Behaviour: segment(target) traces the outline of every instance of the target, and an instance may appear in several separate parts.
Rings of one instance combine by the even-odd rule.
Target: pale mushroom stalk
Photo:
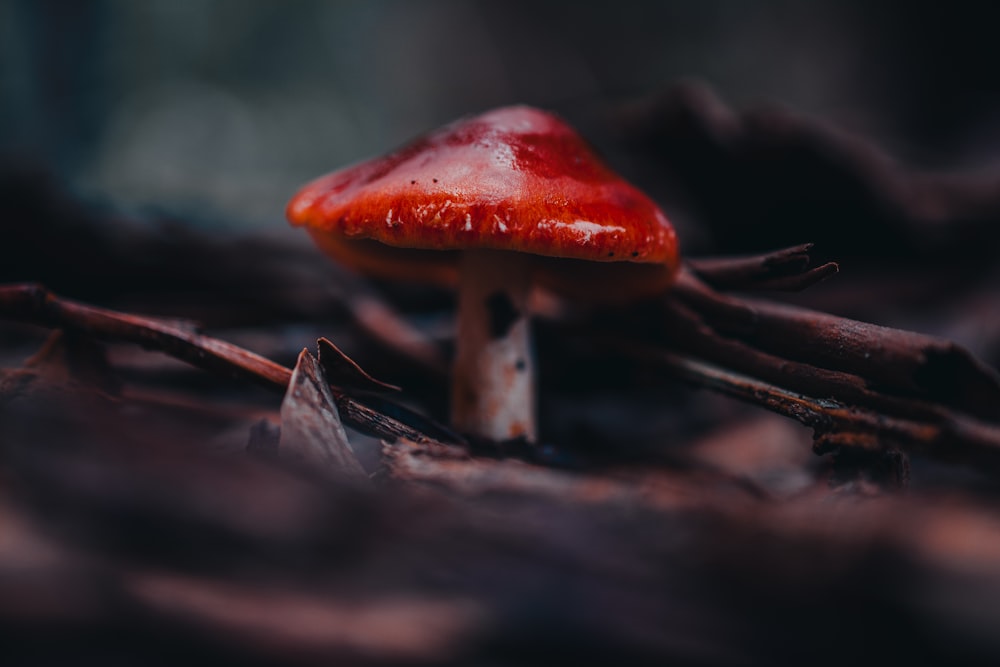
[[[456,353],[452,374],[452,423],[460,431],[497,441],[520,438],[533,442],[537,439],[534,360],[530,329],[529,304],[531,281],[528,257],[520,253],[486,250],[464,251],[460,261]]]

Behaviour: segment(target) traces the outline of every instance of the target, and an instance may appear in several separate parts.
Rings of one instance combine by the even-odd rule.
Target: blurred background
[[[1000,167],[1000,75],[994,46],[998,12],[995,3],[838,0],[704,0],[684,2],[574,1],[235,0],[1,0],[0,5],[0,153],[5,164],[30,164],[50,170],[80,193],[127,209],[154,206],[241,226],[283,226],[283,204],[301,183],[326,171],[394,147],[414,135],[463,115],[505,104],[526,103],[559,111],[583,127],[620,105],[657,93],[682,78],[704,81],[737,110],[777,104],[828,119],[833,125],[869,138],[906,163],[939,170]],[[588,134],[606,152],[601,131]],[[627,174],[631,165],[611,155]]]
[[[493,107],[522,102],[559,112],[578,128],[615,167],[658,199],[678,228],[685,253],[747,253],[815,241],[813,260],[840,262],[841,274],[800,294],[769,295],[818,310],[941,336],[1000,369],[1000,4],[991,1],[822,0],[558,1],[532,0],[0,0],[0,283],[39,281],[60,295],[123,311],[196,320],[213,335],[291,367],[304,347],[327,335],[376,377],[404,386],[402,401],[444,419],[453,306],[451,293],[359,279],[332,265],[284,220],[284,205],[300,185],[325,172],[391,149],[429,128]],[[598,455],[582,477],[536,465],[558,492],[538,492],[519,462],[476,456],[486,473],[417,474],[404,469],[408,449],[349,434],[367,472],[405,482],[355,490],[272,465],[278,437],[307,421],[273,394],[123,343],[97,347],[88,339],[13,322],[0,325],[0,635],[14,644],[12,664],[176,664],[201,655],[217,664],[562,664],[858,664],[997,664],[1000,660],[1000,488],[990,470],[939,461],[955,449],[914,456],[908,492],[896,494],[880,475],[910,476],[909,459],[891,448],[881,459],[814,457],[809,429],[750,405],[682,386],[656,365],[623,359],[587,337],[592,321],[617,334],[660,336],[662,320],[638,310],[597,319],[538,317],[544,438],[560,453]],[[944,373],[926,378],[943,395],[954,385]]]

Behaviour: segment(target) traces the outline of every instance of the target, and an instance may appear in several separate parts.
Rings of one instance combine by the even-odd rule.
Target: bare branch
[[[792,306],[759,300],[739,299],[714,292],[689,271],[684,271],[670,297],[685,302],[720,334],[739,339],[761,350],[784,358],[863,377],[867,385],[888,393],[927,399],[957,408],[984,419],[995,420],[1000,414],[1000,376],[964,349],[951,341],[848,319]]]
[[[0,287],[0,317],[50,327],[65,328],[106,340],[136,343],[147,349],[160,351],[202,369],[254,383],[274,391],[285,392],[292,376],[292,370],[230,343],[200,334],[188,323],[130,315],[86,305],[58,297],[39,285],[27,284]],[[343,418],[354,427],[387,438],[403,437],[421,439],[429,437],[427,433],[410,426],[408,422],[425,423],[429,421],[399,406],[393,406],[394,417],[376,410],[336,388],[332,388],[334,398]],[[436,435],[447,434],[449,430],[439,427],[434,431]]]
[[[688,261],[688,267],[706,283],[720,290],[747,290],[800,291],[837,273],[840,269],[836,263],[830,262],[809,270],[810,259],[809,252],[814,244],[808,243],[760,255],[737,257],[703,258]]]

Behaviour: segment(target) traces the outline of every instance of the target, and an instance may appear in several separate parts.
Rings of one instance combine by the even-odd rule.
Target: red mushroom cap
[[[454,264],[453,253],[416,253],[411,250],[443,250],[488,249],[522,252],[545,257],[596,262],[625,262],[658,265],[659,282],[670,281],[679,261],[675,232],[661,210],[645,195],[609,169],[571,127],[555,115],[532,108],[520,106],[503,108],[456,122],[422,137],[389,155],[351,166],[320,178],[303,187],[288,204],[287,215],[292,224],[306,226],[320,245],[335,257],[364,270],[401,277],[417,264],[425,271],[425,280],[448,280]]]

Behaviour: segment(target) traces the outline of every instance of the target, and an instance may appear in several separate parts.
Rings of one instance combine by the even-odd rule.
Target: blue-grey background
[[[489,0],[292,0],[0,0],[0,156],[5,162],[32,163],[55,172],[80,193],[124,208],[149,206],[192,212],[240,226],[281,225],[283,204],[299,184],[323,172],[387,149],[426,129],[485,108],[519,102],[555,109],[575,119],[653,92],[683,77],[704,80],[737,109],[776,103],[821,116],[846,129],[871,138],[901,160],[921,166],[947,169],[992,167],[1000,161],[1000,80],[992,3],[835,0],[707,0],[683,2]]]

